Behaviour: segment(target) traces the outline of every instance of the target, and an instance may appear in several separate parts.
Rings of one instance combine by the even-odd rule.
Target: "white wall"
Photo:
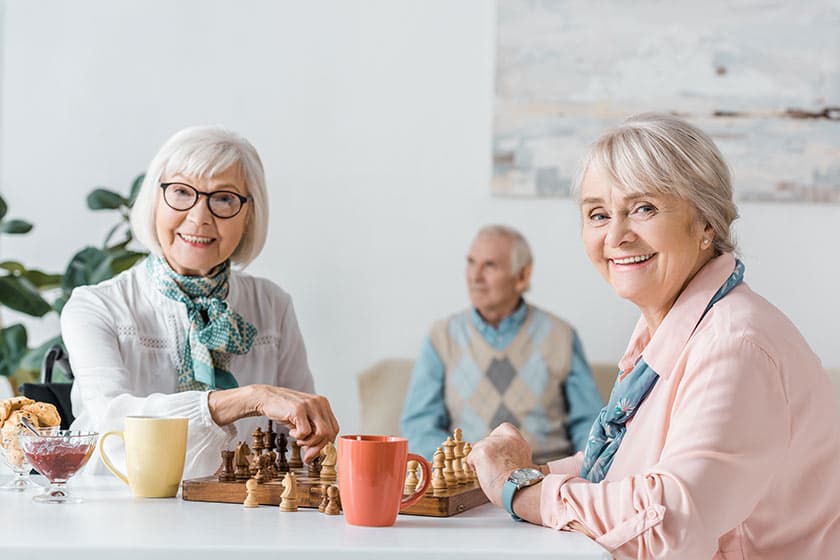
[[[382,357],[413,356],[430,322],[466,304],[461,268],[467,244],[478,225],[499,220],[520,227],[531,240],[537,259],[532,300],[563,315],[578,327],[591,360],[615,360],[622,352],[636,315],[632,306],[617,299],[592,270],[580,247],[576,206],[569,200],[503,199],[489,196],[495,10],[489,1],[248,2],[7,0],[3,33],[2,118],[0,189],[14,215],[37,223],[32,235],[3,241],[2,258],[18,258],[30,265],[60,271],[76,248],[102,240],[113,218],[87,211],[83,198],[96,185],[126,188],[167,136],[184,125],[220,122],[252,139],[264,158],[271,192],[272,227],[268,247],[250,271],[272,278],[293,294],[319,390],[331,398],[345,432],[357,428],[355,373]],[[840,207],[744,204],[737,228],[750,284],[791,316],[828,367],[840,365],[838,338]],[[43,339],[56,328],[54,319],[32,330]]]

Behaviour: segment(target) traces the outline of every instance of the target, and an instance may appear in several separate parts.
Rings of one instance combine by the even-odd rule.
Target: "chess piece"
[[[319,504],[318,509],[321,513],[324,513],[326,508],[328,504],[328,485],[322,483],[321,488],[321,500]]]
[[[253,478],[259,484],[263,484],[267,478],[265,472],[265,455],[254,455],[251,468],[255,470]]]
[[[295,440],[290,440],[291,450],[291,456],[288,463],[290,469],[298,469],[303,467],[303,461],[302,463],[300,448]]]
[[[264,434],[259,426],[258,426],[252,434],[252,444],[251,446],[252,450],[256,456],[260,455],[265,447],[264,440]]]
[[[453,450],[455,445],[451,437],[447,437],[447,440],[442,445],[444,453],[445,468],[443,472],[447,488],[450,489],[457,487],[457,480],[455,477],[455,472],[453,468],[453,463],[455,459]]]
[[[284,473],[289,471],[289,465],[286,458],[288,440],[286,435],[283,431],[277,437],[277,446],[278,452],[277,469],[278,473]]]
[[[279,506],[280,511],[289,512],[298,511],[297,492],[297,483],[295,474],[292,472],[288,472],[285,476],[282,483],[284,487],[284,491],[281,495],[281,502]]]
[[[339,496],[339,492],[337,486],[332,485],[327,488],[328,503],[325,508],[324,513],[327,515],[337,515],[340,513]]]
[[[276,447],[276,443],[275,438],[276,434],[273,430],[273,424],[272,420],[268,420],[268,424],[267,429],[264,433],[264,440],[265,450],[267,453],[273,451]]]
[[[246,498],[243,504],[243,508],[255,508],[259,506],[259,502],[256,497],[256,490],[258,486],[257,481],[253,479],[249,479],[245,484],[247,495],[246,493]]]
[[[411,460],[407,462],[408,473],[404,485],[404,489],[403,493],[407,495],[414,493],[414,492],[417,487],[419,480],[416,472],[419,465],[418,461]]]
[[[430,485],[433,489],[433,495],[438,496],[445,495],[447,488],[444,472],[445,466],[445,458],[444,453],[439,446],[433,456],[432,484]]]
[[[466,459],[470,454],[472,449],[470,443],[466,442],[464,445],[464,458],[463,463],[464,467],[464,471],[467,476],[467,484],[475,482],[476,478],[475,472],[473,468]]]
[[[464,442],[461,440],[462,434],[461,429],[459,428],[455,430],[455,436],[453,452],[454,457],[453,462],[453,469],[457,484],[460,486],[466,484],[467,480],[464,472],[463,459],[464,456],[463,451],[463,446]]]
[[[321,450],[320,454],[323,458],[321,465],[321,469],[319,478],[323,482],[334,482],[336,479],[336,470],[335,466],[337,462],[337,453],[335,447],[332,442],[328,442]]]
[[[235,468],[234,472],[236,480],[241,481],[247,480],[250,476],[250,463],[249,459],[250,451],[249,447],[244,442],[240,442],[237,446],[235,450],[234,464]]]
[[[218,480],[224,482],[231,482],[236,480],[234,472],[234,460],[235,452],[228,450],[221,450],[222,463],[221,472],[219,473]]]
[[[279,477],[275,466],[277,455],[275,451],[269,450],[264,455],[266,459],[265,473],[268,480],[273,480]]]
[[[320,478],[321,467],[322,459],[320,455],[315,458],[312,461],[308,466],[308,476],[311,478]]]

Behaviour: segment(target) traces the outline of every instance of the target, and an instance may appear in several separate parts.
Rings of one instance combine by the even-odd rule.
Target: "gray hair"
[[[504,237],[511,241],[511,256],[512,274],[515,276],[519,274],[524,267],[533,263],[533,256],[529,244],[523,235],[517,230],[509,226],[498,224],[492,224],[482,227],[478,232],[476,237],[483,235],[496,235]]]
[[[677,197],[686,201],[694,208],[700,220],[708,223],[714,231],[713,245],[716,255],[736,250],[730,224],[739,216],[733,200],[730,173],[727,165],[717,147],[709,136],[696,127],[671,115],[658,113],[646,113],[631,117],[621,124],[603,134],[591,147],[584,159],[575,186],[575,192],[580,193],[580,185],[586,172],[593,164],[608,174],[628,193],[654,192]]]
[[[268,228],[268,198],[263,166],[257,151],[250,142],[241,136],[220,126],[197,126],[183,129],[168,139],[151,161],[130,216],[134,237],[154,254],[161,255],[161,248],[155,229],[155,214],[161,193],[160,184],[163,178],[177,174],[201,178],[211,178],[238,164],[241,169],[251,206],[243,235],[230,260],[243,268],[258,256],[265,244]]]

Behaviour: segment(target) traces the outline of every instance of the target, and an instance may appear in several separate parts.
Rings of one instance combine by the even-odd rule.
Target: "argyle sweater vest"
[[[505,349],[497,350],[485,341],[472,322],[469,310],[434,323],[431,332],[431,342],[445,367],[445,401],[451,420],[451,429],[461,427],[465,441],[475,442],[484,437],[494,428],[503,422],[509,422],[518,428],[532,447],[534,460],[539,463],[569,455],[572,451],[567,429],[567,405],[563,388],[570,371],[572,354],[572,329],[566,322],[529,304],[527,317],[512,341]]]

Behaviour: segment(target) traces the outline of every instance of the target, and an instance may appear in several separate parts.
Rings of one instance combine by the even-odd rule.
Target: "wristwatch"
[[[535,485],[544,479],[544,475],[539,470],[532,468],[519,468],[511,472],[503,487],[502,494],[502,503],[505,509],[512,517],[516,521],[521,521],[522,519],[514,513],[512,505],[513,499],[517,491],[523,488]]]

